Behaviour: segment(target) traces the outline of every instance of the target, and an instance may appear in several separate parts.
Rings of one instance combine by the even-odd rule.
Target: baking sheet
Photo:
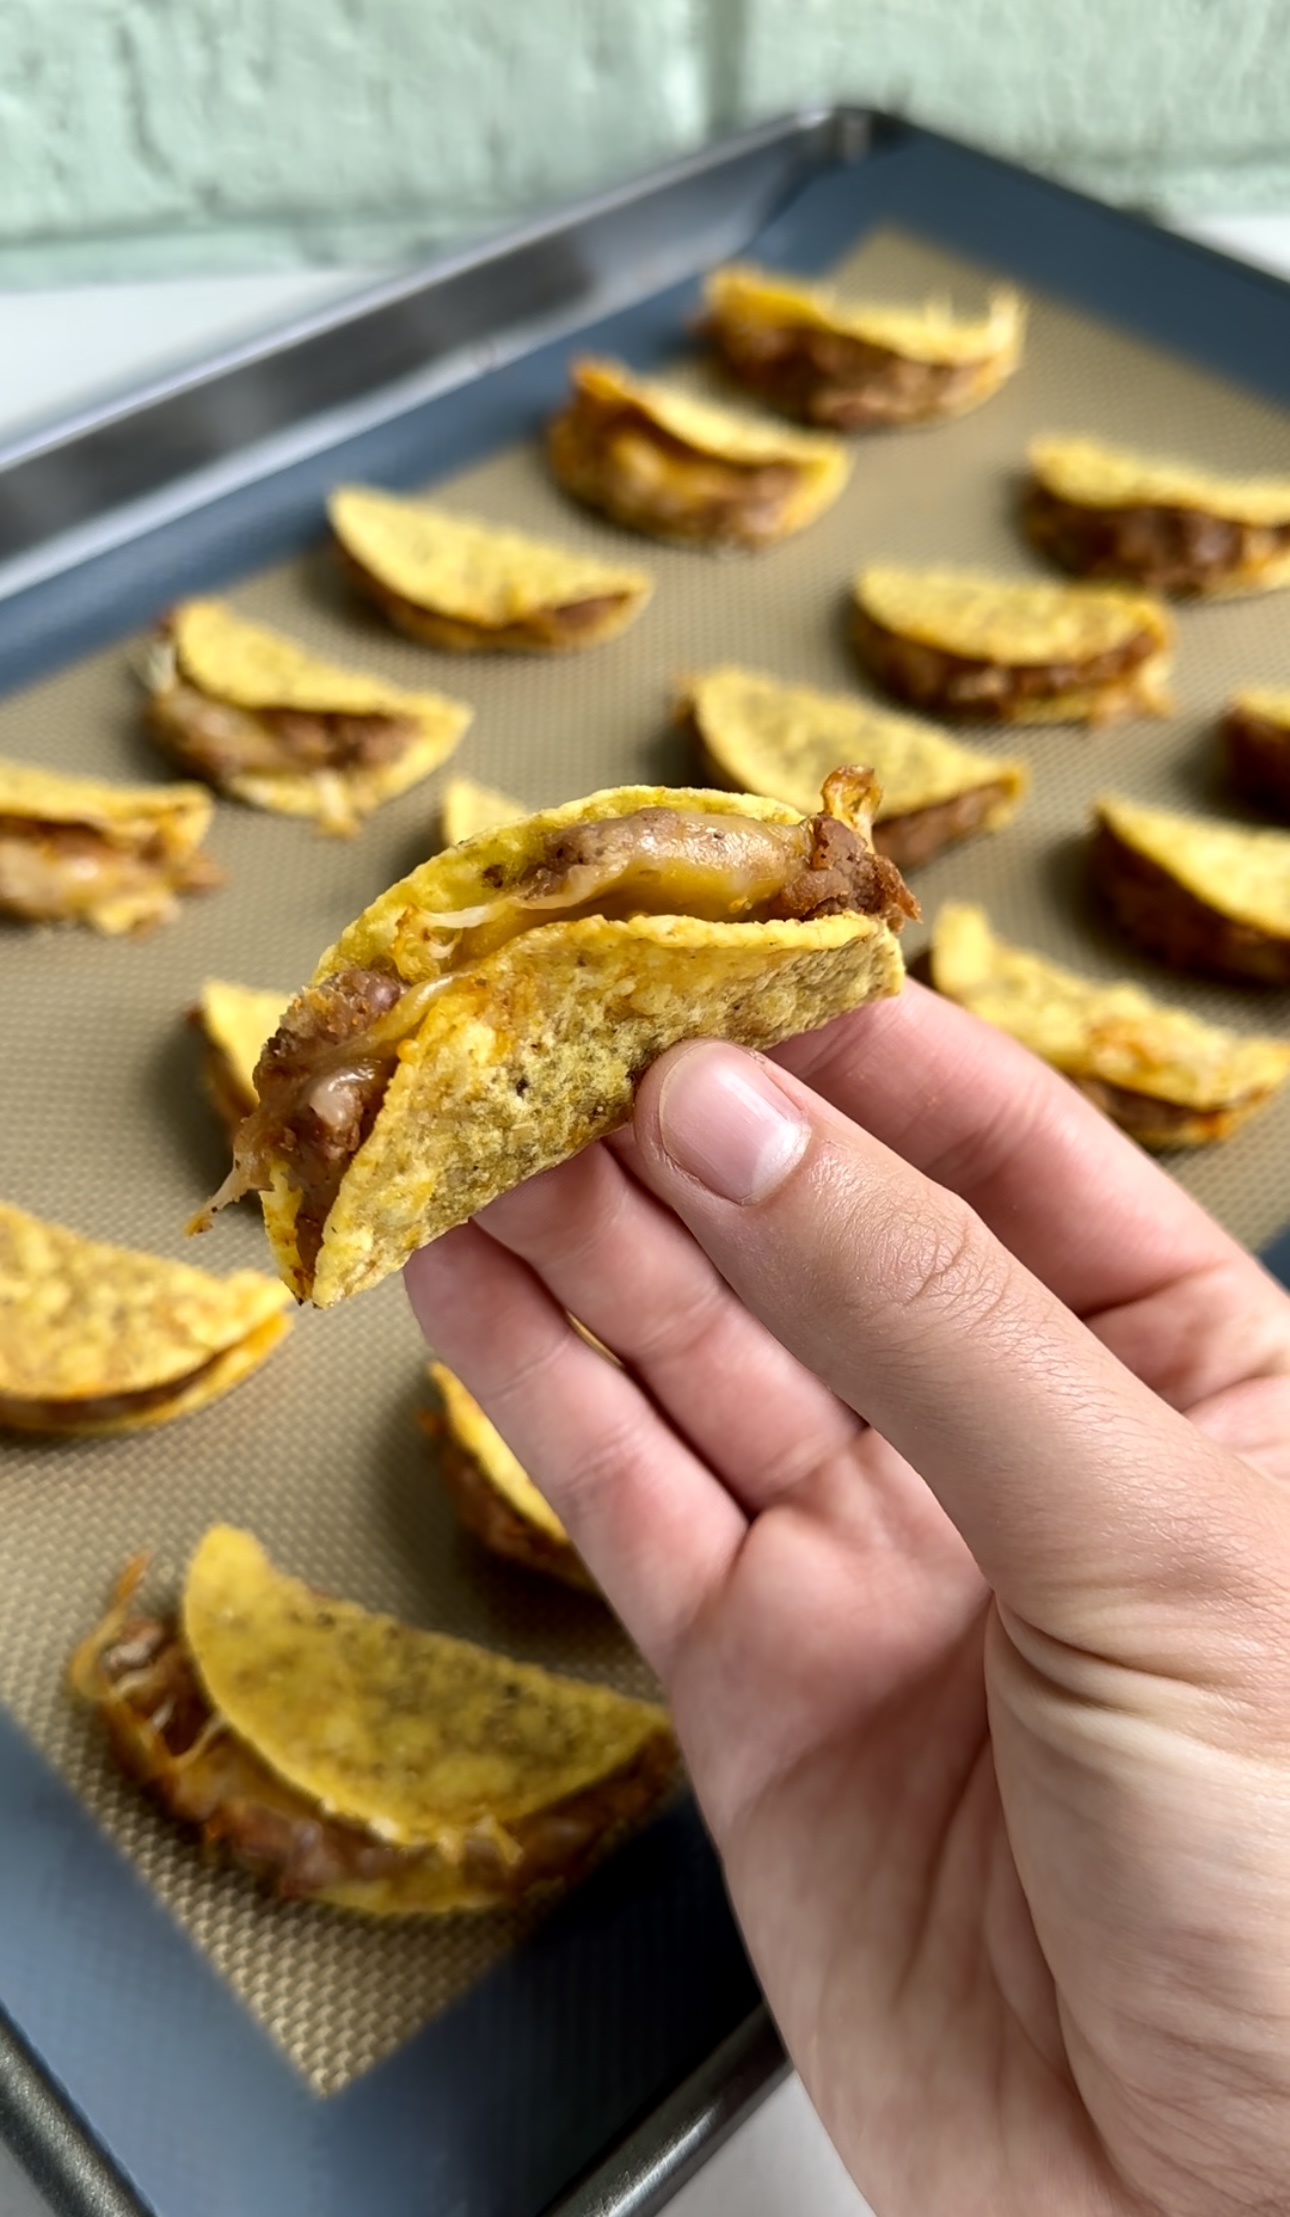
[[[415,1423],[422,1353],[396,1284],[333,1313],[305,1313],[271,1364],[208,1413],[133,1440],[4,1446],[6,1511],[0,1549],[7,1599],[0,1697],[315,2091],[332,2094],[388,2055],[516,1944],[532,1914],[413,1927],[367,1927],[319,1909],[265,1904],[238,1874],[213,1870],[113,1773],[92,1730],[61,1693],[62,1663],[125,1555],[151,1544],[163,1588],[208,1522],[225,1517],[255,1528],[285,1567],[351,1597],[640,1691],[645,1672],[601,1606],[488,1562],[454,1527]],[[1228,469],[1286,468],[1286,418],[1267,402],[1057,303],[1036,299],[1024,372],[979,414],[939,428],[856,441],[853,480],[838,506],[800,539],[763,556],[716,558],[635,541],[569,508],[530,441],[436,487],[463,507],[647,562],[658,580],[654,605],[622,640],[560,660],[454,658],[401,640],[349,594],[322,548],[233,589],[235,602],[333,655],[473,700],[477,721],[450,766],[538,804],[630,778],[685,779],[689,757],[666,717],[675,677],[726,658],[823,685],[862,686],[846,641],[846,582],[862,559],[964,559],[1035,570],[1011,523],[1020,456],[1032,431],[1084,427]],[[196,1086],[196,1047],[180,1019],[205,974],[292,987],[343,923],[433,845],[433,782],[380,813],[353,844],[325,843],[304,826],[221,805],[210,845],[230,883],[145,942],[6,929],[0,939],[9,1050],[0,1079],[9,1196],[96,1235],[191,1257],[181,1224],[223,1170],[223,1148]],[[1214,719],[1235,683],[1290,683],[1284,596],[1180,611],[1176,717],[1092,734],[1071,726],[972,735],[1033,764],[1031,799],[1005,833],[949,853],[913,880],[929,916],[946,895],[983,899],[1001,931],[1096,972],[1137,976],[1179,1003],[1253,1029],[1282,1029],[1288,997],[1176,981],[1122,950],[1083,907],[1079,848],[1091,794],[1108,785],[1163,804],[1226,811],[1214,766]],[[128,778],[166,774],[138,725],[137,645],[119,644],[0,706],[0,751]],[[1223,1149],[1175,1161],[1179,1176],[1254,1246],[1283,1221],[1290,1151],[1290,1104],[1280,1103]],[[873,290],[906,293],[934,285],[974,294],[993,273],[891,230],[870,238],[841,274]],[[253,1214],[226,1215],[196,1258],[223,1270],[266,1259]]]

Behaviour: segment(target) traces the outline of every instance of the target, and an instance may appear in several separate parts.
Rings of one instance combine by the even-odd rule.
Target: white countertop
[[[39,422],[53,422],[100,394],[115,392],[235,340],[289,321],[310,308],[366,286],[383,273],[369,268],[74,287],[60,290],[0,293],[0,445]],[[869,2208],[850,2183],[796,2078],[788,2079],[735,2133],[671,2204],[671,2217],[864,2217]],[[1290,275],[1290,215],[1197,217],[1178,227],[1216,248]],[[0,2147],[0,2217],[46,2217],[46,2213]]]

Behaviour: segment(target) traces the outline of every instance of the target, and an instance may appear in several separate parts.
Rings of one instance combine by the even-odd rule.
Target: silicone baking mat
[[[552,1665],[646,1691],[648,1674],[603,1606],[494,1563],[456,1529],[413,1412],[423,1399],[423,1354],[396,1282],[331,1313],[305,1312],[266,1368],[206,1413],[130,1439],[5,1445],[0,1570],[6,1596],[0,1698],[315,2092],[333,2094],[389,2054],[516,1945],[534,1913],[385,1926],[265,1900],[239,1874],[214,1868],[115,1774],[93,1727],[62,1690],[66,1653],[101,1610],[113,1573],[136,1548],[153,1549],[154,1591],[167,1592],[204,1526],[223,1518],[254,1528],[283,1566],[327,1589]],[[401,639],[350,594],[325,546],[231,587],[233,601],[331,655],[472,701],[476,720],[451,765],[538,805],[625,780],[687,781],[693,768],[668,712],[676,678],[726,659],[820,685],[865,690],[846,640],[847,582],[864,559],[963,560],[1034,572],[1013,520],[1025,441],[1038,430],[1088,430],[1232,470],[1287,469],[1285,416],[1248,392],[1042,295],[1035,295],[1022,372],[979,413],[940,427],[855,441],[853,477],[837,506],[800,538],[761,556],[716,558],[630,539],[570,506],[548,479],[536,440],[509,449],[435,488],[458,506],[649,565],[658,590],[643,619],[617,642],[560,659],[451,657]],[[305,825],[221,804],[209,846],[229,881],[148,939],[109,942],[82,932],[2,931],[6,1049],[0,1076],[7,1195],[89,1233],[227,1269],[268,1262],[255,1213],[231,1210],[196,1249],[182,1237],[185,1218],[222,1175],[226,1153],[197,1083],[197,1044],[182,1019],[206,975],[291,989],[352,914],[436,844],[434,781],[380,812],[353,843],[325,841]],[[1288,996],[1189,983],[1158,971],[1115,942],[1084,902],[1081,863],[1091,796],[1107,786],[1161,804],[1231,814],[1216,758],[1215,719],[1237,683],[1290,684],[1286,595],[1180,610],[1173,716],[1094,732],[1056,726],[966,734],[1032,765],[1032,793],[1006,831],[952,850],[912,879],[929,919],[945,896],[981,899],[1003,933],[1095,973],[1134,975],[1172,1001],[1245,1028],[1283,1029]],[[169,774],[140,728],[139,639],[121,641],[0,705],[0,752],[125,779]],[[1290,1098],[1221,1148],[1173,1160],[1175,1173],[1251,1246],[1283,1221],[1290,1163]],[[941,289],[969,302],[998,274],[891,228],[871,237],[839,270],[848,285],[893,296]],[[680,322],[674,338],[687,375],[703,376]]]

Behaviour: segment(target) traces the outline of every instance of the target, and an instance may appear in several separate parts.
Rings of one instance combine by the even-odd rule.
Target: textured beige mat
[[[206,1413],[131,1440],[0,1446],[0,1697],[315,2088],[334,2091],[401,2043],[514,1944],[525,1923],[516,1915],[380,1928],[308,1907],[273,1907],[237,1874],[213,1869],[114,1775],[95,1734],[61,1691],[66,1651],[98,1613],[115,1570],[135,1548],[155,1548],[156,1591],[164,1591],[206,1523],[221,1517],[253,1527],[285,1567],[335,1591],[551,1664],[645,1691],[648,1676],[601,1605],[492,1564],[455,1528],[412,1413],[421,1396],[422,1350],[396,1282],[332,1314],[306,1313],[266,1368]],[[348,594],[323,550],[234,588],[235,601],[333,655],[473,700],[477,719],[451,766],[540,804],[629,778],[682,781],[691,774],[684,743],[666,721],[673,677],[724,658],[827,686],[862,684],[846,643],[846,583],[864,558],[965,559],[1034,570],[1011,521],[1025,440],[1038,429],[1089,429],[1228,469],[1287,469],[1290,428],[1278,409],[1086,318],[1036,300],[1024,371],[980,413],[940,428],[857,440],[852,482],[837,507],[798,540],[764,555],[715,559],[629,540],[569,507],[548,481],[536,446],[503,454],[440,489],[478,512],[647,562],[659,582],[653,606],[622,639],[569,658],[454,658],[400,639]],[[224,1148],[196,1085],[196,1046],[180,1020],[205,974],[291,988],[346,921],[433,845],[434,782],[380,812],[349,845],[222,802],[209,847],[230,873],[224,891],[185,903],[179,921],[136,943],[0,927],[5,1051],[0,1063],[4,1193],[23,1204],[102,1236],[226,1268],[268,1261],[253,1212],[230,1211],[197,1251],[183,1241],[184,1218],[223,1173]],[[1031,798],[1006,832],[948,854],[914,879],[927,913],[948,895],[983,899],[1001,931],[1095,972],[1137,976],[1179,1003],[1256,1030],[1285,1026],[1290,998],[1175,981],[1118,947],[1083,907],[1079,857],[1090,797],[1105,784],[1162,804],[1228,812],[1216,770],[1215,719],[1238,682],[1290,685],[1290,595],[1180,611],[1176,717],[1092,734],[1066,726],[983,737],[1033,765]],[[168,774],[141,731],[129,641],[0,705],[0,752],[125,778]],[[1252,1245],[1290,1216],[1290,1097],[1221,1149],[1175,1162],[1183,1181]],[[873,289],[908,296],[934,284],[972,290],[985,275],[891,231],[871,240],[847,270]]]

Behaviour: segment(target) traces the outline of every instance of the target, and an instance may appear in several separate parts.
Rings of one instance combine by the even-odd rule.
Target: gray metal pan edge
[[[448,338],[415,392],[376,345],[364,352],[368,317],[398,313],[406,300],[433,310],[441,275],[429,271],[139,397],[135,403],[79,419],[37,446],[0,456],[0,529],[12,516],[16,552],[0,584],[0,684],[69,658],[94,639],[128,628],[139,596],[155,589],[183,545],[191,575],[230,573],[315,532],[319,490],[345,440],[387,459],[395,446],[372,440],[428,401],[474,407],[477,373],[510,364],[530,401],[546,394],[548,342],[619,310],[621,332],[645,354],[676,337],[680,279],[756,238],[757,252],[806,271],[823,265],[873,222],[891,216],[1013,268],[1261,388],[1290,399],[1290,287],[916,129],[840,109],[790,119],[455,260],[441,277],[478,323],[443,327]],[[785,2066],[766,2015],[742,2009],[695,2071],[691,2053],[675,2069],[671,2091],[633,2117],[606,2118],[599,2150],[592,2144],[546,2209],[563,2217],[647,2217]],[[95,2173],[99,2150],[71,2107],[83,2091],[69,2080],[68,2099],[40,2059],[0,2019],[1,2122],[65,2217],[114,2217],[142,2206],[110,2169]],[[341,397],[325,394],[303,431],[292,428],[284,363],[323,362],[334,343],[367,365],[365,384]],[[178,409],[193,425],[194,449],[163,448],[174,470],[135,484],[125,506],[113,458]],[[513,324],[486,329],[498,271],[506,270],[509,296],[525,313]],[[257,390],[288,413],[272,422],[250,404]],[[495,418],[478,408],[474,437],[495,437]],[[253,511],[259,525],[249,557],[241,533]],[[531,276],[535,289],[509,295],[510,279]],[[688,212],[684,237],[665,235]],[[646,305],[667,287],[665,311]]]

